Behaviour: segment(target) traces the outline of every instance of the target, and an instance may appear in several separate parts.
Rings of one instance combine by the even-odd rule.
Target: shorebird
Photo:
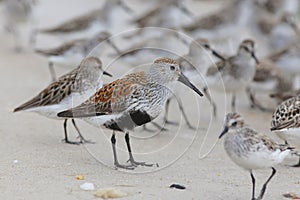
[[[242,90],[245,90],[253,79],[256,71],[256,66],[259,62],[255,55],[254,44],[254,40],[247,39],[242,42],[239,47],[237,54],[226,59],[218,62],[216,64],[209,67],[206,74],[206,80],[209,87],[214,90],[224,92],[232,94],[231,108],[234,112],[235,106],[236,93]],[[216,107],[214,102],[210,99],[214,107],[214,112],[216,115]],[[203,91],[207,91],[206,87]],[[210,96],[207,94],[208,98]]]
[[[35,3],[35,0],[21,0],[23,1],[17,0],[5,0],[4,3],[4,15],[6,22],[5,26],[8,32],[9,31],[14,36],[15,44],[15,48],[16,52],[20,52],[22,49],[22,47],[20,39],[20,33],[19,26],[23,24],[25,24],[31,21],[32,21],[32,19],[33,7]],[[30,37],[31,43],[33,40],[32,35],[30,35],[31,39]]]
[[[111,139],[115,167],[127,169],[134,169],[137,165],[148,166],[153,166],[153,164],[148,164],[144,162],[138,162],[134,160],[131,149],[129,138],[129,131],[133,129],[137,126],[140,126],[152,121],[154,119],[161,113],[163,109],[171,91],[168,87],[175,81],[179,81],[194,90],[198,95],[203,96],[203,94],[183,75],[177,62],[170,58],[160,58],[155,60],[153,64],[145,71],[129,74],[106,85],[98,91],[87,100],[80,105],[71,109],[58,113],[58,117],[69,118],[80,118],[97,127],[103,126],[113,131]],[[117,158],[115,131],[119,131],[125,133],[125,139],[129,154],[129,161],[131,165],[124,165],[120,164]]]
[[[239,114],[235,113],[230,113],[226,115],[224,129],[220,135],[219,139],[225,136],[224,143],[224,148],[226,152],[232,161],[236,164],[244,169],[249,171],[251,176],[253,186],[252,191],[252,200],[261,200],[266,192],[267,185],[276,173],[274,166],[281,163],[287,156],[291,152],[291,148],[287,145],[280,145],[276,143],[271,139],[265,135],[257,132],[250,128],[244,127],[244,120]],[[261,190],[258,198],[255,197],[255,178],[253,174],[253,169],[272,168],[272,173],[271,175],[264,184]]]
[[[69,41],[55,48],[51,49],[37,49],[35,52],[48,57],[49,69],[52,79],[54,82],[56,78],[56,74],[54,68],[54,64],[56,65],[75,66],[82,61],[82,59],[86,57],[96,46],[102,42],[106,42],[113,47],[115,51],[119,52],[119,50],[116,46],[110,39],[111,34],[107,32],[103,31],[105,32],[101,32],[90,38],[84,39],[80,39]],[[102,49],[97,49],[97,53],[97,54],[101,54],[98,50],[104,50]]]
[[[108,73],[102,70],[102,62],[98,58],[94,57],[89,57],[84,59],[79,66],[70,72],[62,76],[56,81],[52,83],[43,90],[37,95],[33,98],[20,106],[15,108],[13,112],[24,111],[31,112],[35,112],[44,116],[54,119],[64,120],[64,132],[65,136],[64,141],[70,144],[77,144],[86,142],[90,142],[84,139],[75,123],[74,119],[72,119],[72,122],[79,135],[80,141],[76,142],[70,141],[67,134],[67,118],[61,118],[57,117],[57,113],[67,109],[71,108],[80,104],[85,99],[92,95],[95,90],[102,86],[102,82],[101,80],[102,74],[109,75]]]
[[[68,38],[70,38],[70,34],[79,34],[80,38],[85,37],[89,37],[97,33],[97,32],[107,30],[112,24],[111,18],[118,13],[115,12],[115,10],[120,7],[126,11],[132,13],[132,10],[121,0],[107,0],[104,4],[100,9],[96,9],[84,15],[74,18],[56,26],[56,27],[44,29],[39,30],[40,33],[53,34],[68,34]],[[78,37],[73,36],[76,38]]]
[[[280,138],[285,141],[285,142],[294,146],[297,148],[300,148],[300,131],[299,133],[300,122],[299,118],[300,114],[300,95],[293,97],[286,100],[281,103],[277,108],[273,114],[271,124],[271,131],[275,132],[278,136]],[[300,158],[298,164],[294,165],[296,167],[300,167]]]

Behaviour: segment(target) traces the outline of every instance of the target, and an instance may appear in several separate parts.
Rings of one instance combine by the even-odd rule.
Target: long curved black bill
[[[194,86],[188,79],[188,78],[181,73],[181,75],[179,77],[178,81],[182,82],[184,84],[193,90],[198,94],[201,96],[203,96],[203,93]]]
[[[251,55],[255,60],[257,65],[258,63],[259,65],[259,61],[254,52],[252,52]]]
[[[225,126],[222,132],[219,137],[219,139],[229,131],[227,130],[229,130],[227,126]]]

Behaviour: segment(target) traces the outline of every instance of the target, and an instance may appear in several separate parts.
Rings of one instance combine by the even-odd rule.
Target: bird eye
[[[175,66],[171,65],[173,66],[170,66],[170,70],[174,71],[175,70]]]
[[[232,126],[236,126],[237,124],[237,122],[233,122],[232,125]]]

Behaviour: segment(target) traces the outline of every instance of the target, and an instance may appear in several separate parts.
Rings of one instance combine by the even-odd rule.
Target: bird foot
[[[68,139],[62,139],[62,142],[64,142],[68,144],[77,145],[83,144],[82,143],[81,141],[75,141],[77,142],[73,141],[69,141]]]
[[[136,167],[138,166],[142,166],[151,167],[155,165],[153,164],[149,164],[145,162],[138,162],[133,159],[129,159],[127,162],[127,163],[130,162],[132,166]],[[157,162],[156,165],[157,166],[158,166]]]
[[[122,169],[130,170],[134,170],[136,166],[132,165],[122,165],[118,163],[114,162],[116,163],[114,163],[115,169],[121,168]]]

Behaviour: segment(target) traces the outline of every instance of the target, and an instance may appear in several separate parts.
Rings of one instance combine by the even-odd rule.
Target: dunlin
[[[50,72],[53,82],[56,78],[56,74],[54,69],[54,65],[74,66],[78,65],[84,57],[88,56],[88,55],[96,46],[102,42],[106,42],[110,45],[115,49],[115,51],[119,52],[119,50],[116,46],[111,40],[110,38],[111,34],[107,32],[104,31],[99,33],[92,37],[87,39],[80,39],[69,41],[55,48],[51,49],[43,49],[45,50],[39,49],[35,51],[40,54],[48,57],[49,67]],[[97,48],[97,54],[102,54],[98,50]]]
[[[64,119],[64,131],[65,137],[64,142],[72,144],[77,144],[87,142],[83,137],[79,131],[75,123],[74,119],[72,119],[72,123],[78,132],[80,138],[80,142],[75,142],[69,141],[67,133],[67,118],[61,118],[57,117],[57,113],[62,111],[73,107],[79,105],[82,101],[90,96],[100,87],[102,87],[102,80],[101,82],[102,73],[109,75],[108,73],[102,70],[102,62],[98,58],[94,57],[88,57],[81,62],[80,66],[68,73],[62,76],[56,81],[52,83],[43,90],[37,95],[33,98],[20,106],[14,109],[14,112],[22,111],[35,112],[44,116],[55,119]]]
[[[171,91],[168,87],[172,82],[179,81],[183,83],[192,89],[202,97],[202,93],[193,85],[189,81],[181,72],[179,65],[175,60],[168,58],[160,58],[155,60],[153,64],[147,70],[130,74],[107,85],[100,89],[92,96],[82,104],[69,110],[64,111],[58,114],[59,117],[68,118],[81,118],[94,125],[97,127],[103,126],[113,131],[111,139],[115,166],[120,168],[131,169],[139,165],[146,166],[151,166],[154,164],[147,164],[144,162],[138,162],[134,160],[131,149],[129,138],[129,131],[135,128],[134,127],[143,125],[155,119],[163,110]],[[129,161],[132,165],[121,165],[117,158],[115,131],[120,131],[125,133],[125,138],[129,154]]]
[[[225,135],[224,143],[224,147],[226,152],[233,162],[244,169],[249,171],[251,176],[253,186],[252,191],[252,200],[261,200],[265,193],[268,184],[276,172],[274,166],[282,162],[285,158],[291,152],[291,148],[286,145],[280,145],[276,143],[264,134],[259,133],[254,130],[250,128],[244,127],[244,121],[240,115],[236,113],[230,113],[226,115],[224,129],[220,135],[219,138]],[[264,184],[261,190],[258,198],[255,197],[255,178],[252,171],[256,169],[261,169],[264,168],[270,168],[273,170],[271,175]]]

